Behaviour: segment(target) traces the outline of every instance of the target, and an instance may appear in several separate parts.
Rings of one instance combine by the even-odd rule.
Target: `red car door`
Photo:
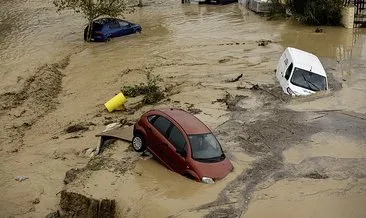
[[[187,147],[186,149],[187,144],[184,136],[181,130],[179,130],[176,126],[172,125],[168,131],[167,134],[167,138],[169,143],[168,147],[167,145],[165,151],[167,155],[167,156],[170,160],[169,161],[172,165],[173,170],[178,173],[182,174],[185,172],[187,165],[186,159],[187,153]]]
[[[152,128],[148,128],[147,133],[148,131],[147,139],[148,137],[148,141],[147,141],[149,149],[153,154],[156,158],[157,158],[170,169],[174,171],[172,162],[171,164],[172,159],[168,157],[169,152],[167,152],[169,146],[169,142],[166,138],[166,135],[172,124],[170,121],[165,118],[161,116],[157,116],[152,122]]]

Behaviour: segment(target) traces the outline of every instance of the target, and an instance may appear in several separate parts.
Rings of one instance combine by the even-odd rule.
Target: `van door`
[[[287,80],[285,78],[286,71],[288,70],[290,63],[288,62],[292,62],[288,59],[288,53],[286,56],[287,50],[285,50],[280,59],[278,64],[277,69],[276,75],[281,87],[286,94],[286,90],[288,86],[287,84]]]
[[[285,92],[287,93],[287,88],[288,88],[290,84],[290,80],[293,69],[293,63],[290,63],[286,70],[284,74],[284,85],[282,86]],[[290,94],[289,92],[288,94]]]

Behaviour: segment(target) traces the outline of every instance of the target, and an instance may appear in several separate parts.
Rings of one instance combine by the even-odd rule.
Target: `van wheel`
[[[136,133],[133,138],[132,141],[132,145],[133,149],[137,152],[142,152],[146,150],[146,145],[144,139],[140,133]]]

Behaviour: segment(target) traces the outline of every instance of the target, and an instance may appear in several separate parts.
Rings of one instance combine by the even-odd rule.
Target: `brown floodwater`
[[[144,70],[147,66],[180,92],[171,97],[180,106],[190,102],[204,111],[198,117],[214,129],[231,117],[222,105],[212,103],[228,91],[238,94],[242,92],[236,89],[237,84],[223,82],[243,73],[242,86],[246,81],[269,85],[277,84],[273,74],[278,58],[287,46],[296,47],[313,53],[319,56],[327,70],[342,88],[332,90],[324,96],[316,96],[311,100],[297,99],[283,105],[295,111],[343,110],[366,115],[366,31],[362,29],[349,30],[341,27],[322,27],[323,33],[314,33],[314,27],[304,26],[288,20],[268,21],[237,4],[221,6],[209,5],[182,5],[179,0],[147,1],[146,7],[136,9],[135,14],[127,15],[127,19],[142,26],[142,34],[117,38],[107,43],[85,43],[82,38],[85,21],[81,15],[68,12],[56,13],[51,1],[37,0],[0,0],[0,94],[22,89],[28,78],[36,74],[42,66],[60,62],[64,57],[71,55],[67,67],[63,72],[62,89],[58,97],[58,103],[52,111],[32,113],[33,103],[25,102],[23,106],[27,116],[18,111],[10,110],[0,114],[1,129],[0,140],[1,174],[0,187],[0,216],[40,217],[56,209],[59,199],[56,194],[63,188],[62,180],[66,171],[75,166],[82,167],[87,160],[78,153],[96,143],[94,135],[104,129],[104,117],[120,120],[119,114],[105,114],[102,104],[123,86],[135,84],[144,80]],[[82,182],[83,191],[98,197],[114,197],[120,204],[118,210],[133,217],[148,217],[153,214],[158,217],[173,215],[181,217],[198,217],[208,211],[190,213],[191,209],[214,200],[224,188],[249,166],[256,157],[249,156],[232,143],[227,143],[224,148],[232,159],[236,170],[225,179],[210,187],[190,181],[167,170],[153,159],[139,159],[133,171],[122,176],[106,171],[98,171]],[[365,210],[361,203],[365,198],[365,182],[349,180],[339,181],[331,179],[318,182],[310,179],[294,180],[280,181],[255,193],[245,217],[287,217],[301,209],[308,212],[296,217],[334,217],[340,211],[328,209],[335,205],[342,205],[343,217],[363,217]],[[365,136],[339,135],[335,132],[321,132],[311,136],[308,143],[294,145],[283,153],[285,163],[297,164],[309,158],[324,156],[339,158],[366,158]],[[72,123],[86,120],[98,124],[78,139],[69,139],[59,130]],[[18,142],[11,133],[16,123],[32,123],[33,126],[15,137],[22,137],[23,149],[9,154],[10,148]],[[254,121],[265,104],[256,98],[247,98],[242,102],[243,108],[253,112],[250,122]],[[258,47],[256,40],[265,39],[273,41],[266,47]],[[30,176],[27,181],[20,183],[13,180],[18,175]],[[128,148],[125,144],[115,151],[122,153]],[[36,196],[41,202],[34,206],[32,202]],[[136,119],[142,110],[130,116]],[[28,93],[31,102],[34,93]],[[125,158],[124,154],[115,159]],[[68,161],[62,161],[63,155]]]

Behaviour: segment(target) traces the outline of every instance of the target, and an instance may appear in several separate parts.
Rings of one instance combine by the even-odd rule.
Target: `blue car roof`
[[[100,18],[96,20],[94,20],[94,22],[102,24],[108,23],[113,20],[122,21],[129,22],[127,21],[116,18]]]

